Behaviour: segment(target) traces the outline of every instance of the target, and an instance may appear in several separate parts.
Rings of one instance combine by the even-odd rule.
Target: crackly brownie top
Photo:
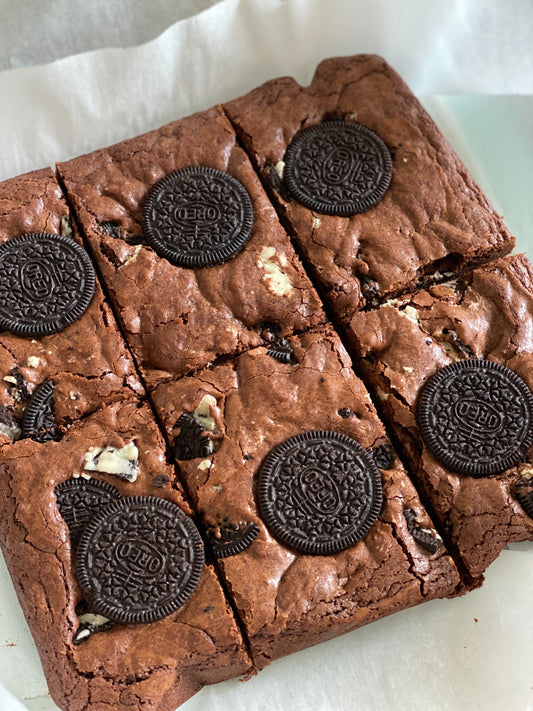
[[[533,523],[519,502],[533,475],[531,461],[532,451],[521,451],[518,465],[504,472],[474,477],[450,471],[432,454],[419,433],[416,423],[416,413],[423,386],[428,380],[454,363],[467,363],[468,359],[486,359],[502,370],[504,382],[508,381],[508,369],[519,377],[520,390],[533,390],[533,345],[531,335],[531,323],[533,316],[533,271],[524,254],[505,258],[475,270],[461,279],[397,299],[373,312],[356,314],[350,324],[351,336],[387,412],[394,420],[397,428],[414,438],[412,455],[421,452],[419,475],[437,511],[446,522],[472,573],[480,574],[510,540],[533,538]],[[529,412],[529,397],[520,396],[517,418]],[[476,417],[497,417],[496,411],[478,407]],[[523,439],[527,449],[531,436],[527,432],[519,434]],[[477,385],[478,394],[490,386],[491,382]],[[490,392],[481,397],[484,404],[490,404]],[[514,407],[513,401],[500,406]]]
[[[406,594],[412,605],[423,596],[451,593],[457,581],[455,570],[442,547],[432,561],[408,534],[402,506],[414,508],[422,526],[432,526],[396,456],[385,456],[389,443],[364,385],[354,376],[349,359],[337,336],[329,329],[287,339],[286,348],[292,351],[291,362],[278,360],[265,346],[251,351],[232,361],[176,382],[162,385],[154,391],[154,402],[162,418],[194,502],[206,525],[221,538],[252,523],[259,529],[257,537],[242,551],[220,561],[251,639],[257,663],[262,666],[270,653],[278,656],[306,645],[305,639],[293,640],[291,630],[307,630],[307,642],[342,623],[326,616],[339,606],[345,606],[352,626],[374,613],[356,608],[377,605],[387,609],[387,595]],[[304,555],[290,545],[281,544],[258,511],[256,480],[267,455],[289,439],[316,430],[328,431],[355,442],[371,454],[376,451],[376,463],[391,468],[382,471],[384,504],[380,516],[360,543],[333,555]],[[201,452],[186,453],[180,443],[184,412],[202,425],[194,436],[212,443]],[[332,481],[331,489],[319,505],[327,509],[335,496],[336,484]],[[323,438],[315,453],[332,446]],[[430,571],[434,569],[441,572],[433,579]],[[304,475],[313,478],[312,466]]]
[[[261,323],[276,323],[283,336],[323,321],[320,304],[244,152],[238,147],[236,136],[227,118],[216,108],[165,126],[158,130],[58,166],[87,235],[127,334],[149,383],[156,383],[207,364],[218,354],[231,354],[262,343]],[[185,259],[199,268],[185,268],[170,262]],[[253,225],[249,236],[248,200],[253,208]],[[183,247],[187,241],[194,246],[192,257]],[[143,210],[150,246],[143,232]],[[173,234],[171,243],[165,244],[167,230]],[[196,167],[215,169],[201,172]],[[176,200],[175,210],[168,200]]]
[[[185,699],[220,667],[236,665],[236,673],[245,672],[247,665],[234,619],[211,566],[204,566],[198,587],[183,606],[151,624],[118,624],[75,644],[73,639],[80,622],[82,594],[75,572],[77,536],[73,537],[76,522],[84,518],[93,522],[104,506],[126,507],[130,498],[137,505],[146,501],[153,507],[177,506],[189,516],[192,512],[185,502],[173,468],[166,461],[164,441],[148,407],[132,400],[112,405],[73,425],[61,442],[38,443],[28,439],[4,447],[1,466],[2,515],[0,524],[12,575],[26,589],[39,588],[39,596],[28,596],[21,601],[39,647],[47,650],[43,661],[55,697],[69,700],[88,698],[97,688],[110,707],[133,702],[123,695],[125,687],[169,709]],[[85,495],[85,504],[90,500],[93,511],[80,511],[80,501],[64,488],[75,477],[81,477],[78,493],[84,488],[83,481],[96,483]],[[161,535],[143,536],[154,548]],[[55,656],[62,656],[66,662],[59,671],[56,667]],[[72,505],[78,506],[78,515],[73,516]],[[88,685],[78,683],[85,675]]]
[[[477,260],[506,253],[513,245],[512,238],[442,134],[399,76],[378,56],[360,55],[355,57],[328,59],[319,65],[310,87],[301,87],[293,78],[282,78],[270,81],[243,97],[225,104],[224,108],[264,177],[271,183],[275,196],[319,278],[328,290],[334,307],[341,318],[366,304],[374,305],[385,296],[424,283],[426,277],[454,271]],[[380,200],[364,212],[347,217],[325,213],[320,200],[309,210],[291,189],[293,173],[291,152],[295,141],[300,141],[307,131],[332,119],[332,123],[351,122],[371,130],[387,145],[392,158],[392,181]],[[340,184],[350,162],[337,143],[328,147],[313,140],[313,149],[299,168],[307,179],[313,171],[312,159],[323,160],[323,170],[314,175],[311,187],[315,195],[326,189],[325,180],[331,190]],[[359,162],[354,181],[360,180],[359,167],[363,170],[362,190],[367,192],[382,173],[377,163]],[[290,160],[288,180],[283,176],[286,158]],[[343,190],[337,199],[348,200],[349,190]]]
[[[25,239],[26,257],[34,251],[30,239],[46,246],[50,254],[45,250],[23,263],[11,264],[18,256],[20,249],[8,254],[2,262],[12,270],[6,272],[5,288],[15,283],[12,279],[13,269],[24,276],[26,293],[16,290],[7,295],[15,305],[27,296],[34,307],[33,317],[39,327],[40,310],[48,317],[54,310],[47,302],[58,295],[46,295],[51,275],[46,273],[46,267],[55,270],[52,277],[58,278],[57,263],[67,276],[61,287],[71,324],[64,327],[59,309],[59,332],[43,335],[32,333],[22,336],[5,329],[0,334],[0,442],[4,443],[20,436],[23,429],[23,413],[37,387],[48,382],[54,391],[54,410],[50,418],[59,427],[65,426],[99,407],[102,402],[141,389],[131,359],[97,283],[89,259],[73,229],[65,199],[52,171],[44,169],[0,183],[0,241],[8,248],[10,241]],[[26,317],[28,310],[25,306],[20,315]],[[37,234],[35,238],[20,238],[29,234]],[[78,286],[85,293],[76,294]]]

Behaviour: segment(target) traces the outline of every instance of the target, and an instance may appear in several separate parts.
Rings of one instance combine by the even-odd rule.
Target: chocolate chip
[[[197,588],[204,567],[204,555],[202,539],[193,521],[175,503],[155,497],[142,496],[121,499],[108,505],[86,526],[79,543],[76,558],[76,573],[79,584],[91,609],[117,623],[132,624],[153,622],[167,616],[185,604]]]
[[[522,379],[513,371],[492,361],[472,359],[453,363],[439,370],[424,386],[417,409],[417,420],[425,443],[437,459],[450,469],[459,473],[474,476],[485,476],[502,472],[520,462],[525,452],[533,442],[533,395]]]
[[[394,453],[393,448],[389,445],[382,445],[375,448],[371,451],[374,461],[379,469],[386,470],[391,468],[394,457]]]
[[[297,364],[292,347],[287,339],[282,339],[275,342],[267,349],[267,354],[282,363],[289,364]]]
[[[188,460],[200,457],[208,457],[214,452],[214,446],[212,440],[208,437],[204,435],[205,429],[191,413],[183,413],[176,422],[175,428],[179,428],[180,432],[174,441],[174,453],[177,460]]]
[[[54,491],[59,511],[68,527],[72,545],[76,548],[85,526],[108,504],[122,497],[117,489],[106,482],[93,479],[79,477],[67,480],[57,485]]]
[[[227,173],[205,166],[194,166],[175,171],[161,180],[150,190],[143,209],[143,227],[147,242],[158,254],[178,266],[189,268],[210,267],[227,261],[241,252],[251,235],[254,217],[252,204],[248,193],[241,183]]]
[[[29,437],[35,441],[42,443],[53,440],[58,441],[61,437],[61,433],[55,419],[54,400],[54,383],[50,380],[46,380],[36,388],[29,401],[24,411],[22,422],[22,436],[25,438]]]
[[[361,124],[339,120],[331,120],[304,130],[294,138],[285,155],[284,182],[291,196],[313,211],[330,215],[347,216],[367,211],[382,199],[389,186],[392,175],[392,163],[389,149],[377,134]]]
[[[61,331],[81,317],[91,302],[95,288],[95,273],[87,253],[70,238],[44,233],[20,235],[0,245],[0,330],[8,330],[20,336],[29,337],[50,335]]]
[[[208,531],[208,538],[212,552],[216,559],[220,559],[239,554],[251,545],[259,533],[259,528],[253,523],[235,525],[227,524],[220,528],[220,535],[217,537],[212,531]]]
[[[288,439],[274,448],[266,458],[260,470],[258,480],[258,503],[261,514],[270,532],[290,548],[309,554],[329,555],[353,546],[367,534],[380,512],[382,503],[382,487],[380,473],[368,452],[356,441],[338,432],[309,431]]]

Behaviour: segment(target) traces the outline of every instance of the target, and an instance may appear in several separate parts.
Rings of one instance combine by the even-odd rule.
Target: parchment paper
[[[528,0],[461,2],[317,0],[226,0],[202,14],[173,26],[153,42],[129,50],[108,49],[71,57],[49,65],[0,73],[0,180],[62,160],[142,132],[236,96],[273,77],[290,74],[307,84],[318,61],[329,56],[367,52],[379,52],[401,73],[421,99],[518,238],[520,248],[533,257],[533,109],[533,9]],[[484,588],[458,600],[433,602],[398,614],[343,637],[276,662],[247,683],[232,681],[209,687],[181,707],[185,711],[395,711],[404,707],[414,711],[533,711],[533,545],[520,543],[505,551],[489,570]],[[49,711],[57,708],[48,696],[38,657],[4,566],[0,566],[0,710],[21,711],[19,698],[30,711]]]

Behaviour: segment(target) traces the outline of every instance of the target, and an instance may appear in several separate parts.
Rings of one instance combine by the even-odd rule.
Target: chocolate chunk
[[[28,437],[40,443],[60,439],[61,435],[60,431],[55,420],[54,401],[54,383],[50,380],[46,380],[36,388],[29,401],[24,411],[22,422],[22,437]]]
[[[392,175],[392,163],[390,151],[378,135],[360,123],[332,120],[309,128],[298,134],[289,146],[285,155],[284,181],[290,194],[301,203],[313,211],[330,215],[347,216],[367,211],[382,199],[389,186]]]
[[[410,532],[411,535],[418,545],[431,554],[435,553],[440,549],[442,542],[439,538],[428,531],[418,526],[414,526]]]
[[[158,254],[178,266],[189,268],[210,267],[227,261],[238,254],[250,238],[253,224],[253,207],[247,191],[238,181],[228,174],[212,168],[201,166],[194,166],[175,171],[158,182],[150,191],[143,208],[143,227],[147,242]]]
[[[324,555],[332,554],[353,546],[367,534],[380,512],[382,503],[382,487],[380,474],[370,454],[354,440],[340,433],[317,430],[306,432],[288,439],[274,448],[265,459],[258,476],[258,503],[261,514],[270,532],[289,547],[305,553]]]
[[[204,553],[202,539],[193,521],[175,503],[155,497],[143,496],[120,499],[110,504],[88,523],[79,542],[76,559],[76,572],[79,584],[91,609],[114,622],[132,624],[153,622],[167,616],[185,604],[198,586],[204,566]]]
[[[67,480],[55,486],[55,494],[58,508],[69,529],[70,536],[73,547],[76,548],[85,527],[104,507],[113,501],[118,500],[122,497],[117,489],[106,482],[79,477]]]
[[[187,460],[202,457],[208,457],[214,452],[214,446],[212,441],[208,436],[204,436],[205,429],[191,413],[183,413],[178,419],[175,426],[180,429],[180,434],[174,439],[174,453],[177,460]]]
[[[291,364],[296,364],[297,362],[294,356],[293,350],[288,340],[286,339],[282,339],[275,342],[267,349],[267,354],[282,363]]]
[[[437,459],[450,469],[459,473],[474,476],[485,476],[502,472],[520,462],[525,452],[533,442],[533,395],[522,379],[513,371],[492,361],[472,359],[453,363],[439,370],[424,386],[417,409],[417,420],[425,443]]]
[[[382,445],[375,448],[371,451],[374,461],[379,469],[386,470],[390,468],[392,464],[394,457],[394,453],[392,447],[389,445]]]
[[[259,528],[253,523],[232,526],[229,523],[220,529],[220,537],[217,537],[210,532],[208,538],[212,552],[216,559],[220,559],[239,554],[251,545],[259,533]]]
[[[0,330],[8,330],[20,336],[28,337],[49,335],[61,331],[81,317],[91,302],[95,288],[95,273],[87,253],[70,238],[44,233],[22,235],[0,245]]]

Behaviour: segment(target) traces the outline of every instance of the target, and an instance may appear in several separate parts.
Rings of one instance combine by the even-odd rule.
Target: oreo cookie
[[[86,525],[107,505],[122,498],[118,490],[106,482],[79,477],[67,480],[55,486],[55,494],[58,508],[61,515],[68,527],[72,544],[75,549]]]
[[[80,318],[88,307],[93,297],[95,288],[95,272],[87,253],[72,239],[48,233],[38,233],[19,236],[0,245],[0,330],[7,330],[24,337],[40,337],[60,332]]]
[[[303,553],[322,555],[334,554],[354,545],[366,535],[378,517],[382,504],[382,486],[380,473],[371,455],[356,441],[340,433],[317,430],[306,432],[290,438],[275,447],[266,458],[259,472],[257,494],[260,513],[270,532],[284,544]]]
[[[150,190],[143,209],[143,228],[147,242],[158,254],[177,266],[194,269],[208,267],[223,263],[236,256],[244,247],[251,235],[254,215],[250,196],[241,183],[227,173],[206,166],[192,166],[173,172],[161,180]]]
[[[441,369],[427,382],[422,391],[417,409],[417,419],[424,442],[439,461],[453,471],[470,476],[486,476],[502,472],[522,461],[525,452],[533,443],[533,395],[522,379],[514,372],[502,365],[486,360],[470,359],[453,363]]]
[[[374,461],[379,469],[388,470],[392,465],[394,457],[394,451],[390,445],[382,445],[375,448],[371,451]]]
[[[167,616],[185,604],[198,586],[204,565],[204,551],[201,537],[193,521],[175,503],[155,497],[137,496],[112,502],[87,524],[79,542],[76,559],[76,573],[79,584],[91,609],[113,622],[128,624],[149,623]]]
[[[285,154],[284,181],[290,195],[303,205],[318,213],[341,216],[348,216],[364,212],[377,204],[384,196],[390,184],[392,173],[392,163],[390,151],[384,142],[375,132],[360,124],[337,119],[321,123],[304,130],[293,139]]]
[[[251,545],[259,533],[259,529],[253,522],[241,525],[232,525],[228,524],[220,528],[220,538],[209,532],[208,537],[209,543],[215,559],[221,559],[236,555],[242,552]]]
[[[41,443],[54,440],[56,441],[60,439],[61,435],[55,419],[54,400],[54,383],[50,380],[46,380],[36,388],[29,401],[24,411],[22,422],[22,437],[29,438]]]
[[[183,413],[177,420],[175,427],[181,429],[174,441],[174,454],[177,460],[188,460],[201,457],[209,457],[214,451],[213,441],[208,437],[204,435],[205,429],[199,421],[190,413]]]
[[[533,519],[533,489],[527,493],[523,495],[517,497],[520,504],[528,516]]]
[[[410,531],[411,535],[418,545],[430,554],[434,554],[441,548],[442,542],[440,539],[429,531],[418,526],[414,526]]]
[[[295,365],[297,362],[294,355],[294,352],[291,345],[287,339],[281,339],[272,343],[267,350],[267,354],[282,363]]]

